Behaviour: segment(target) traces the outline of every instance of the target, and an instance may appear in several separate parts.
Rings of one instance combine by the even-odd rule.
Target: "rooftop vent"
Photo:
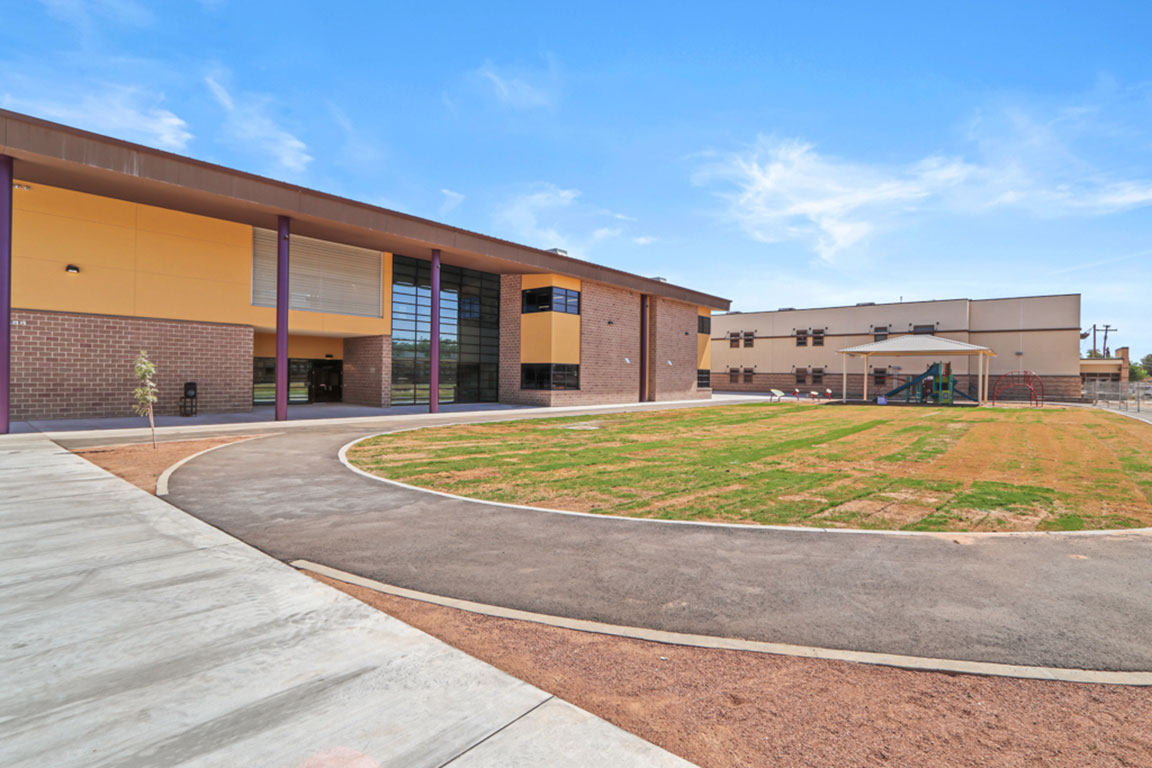
[[[668,283],[667,278],[659,276],[654,276],[649,279],[651,279],[655,281],[666,283],[667,281]]]
[[[873,306],[877,303],[872,301],[867,301],[869,302],[857,302],[855,306]]]
[[[795,311],[795,307],[782,307],[777,310],[778,311]]]
[[[558,248],[552,248],[547,251],[553,253],[560,256],[565,257],[568,255],[566,249]]]

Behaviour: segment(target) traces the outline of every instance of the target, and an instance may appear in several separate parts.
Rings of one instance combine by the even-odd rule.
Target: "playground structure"
[[[952,372],[951,362],[935,362],[930,364],[925,372],[915,376],[907,376],[903,383],[882,396],[889,403],[903,392],[905,404],[917,403],[921,404],[954,405],[957,397],[965,399],[975,403],[977,399],[962,390],[956,388],[956,377]]]
[[[1045,399],[1043,381],[1037,374],[1031,371],[1022,370],[1009,372],[998,376],[994,382],[991,399],[992,404],[995,405],[997,398],[1004,392],[1011,389],[1022,387],[1028,389],[1030,394],[1030,404],[1035,407],[1042,407]]]
[[[987,400],[990,358],[996,353],[989,347],[972,344],[930,334],[908,334],[888,338],[883,340],[838,350],[843,357],[841,400],[848,403],[848,357],[863,358],[863,377],[862,400],[869,403],[868,387],[871,369],[868,364],[871,357],[919,357],[976,358],[976,398],[956,389],[951,362],[935,362],[930,364],[925,372],[904,382],[881,397],[897,397],[903,392],[907,402],[911,403],[914,395],[917,403],[927,403],[955,405],[957,397],[972,400],[979,405]]]

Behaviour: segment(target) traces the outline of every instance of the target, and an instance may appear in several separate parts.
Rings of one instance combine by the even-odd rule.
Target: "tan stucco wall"
[[[890,337],[908,333],[914,325],[934,325],[940,337],[991,347],[998,355],[991,359],[991,375],[1024,368],[1042,375],[1079,375],[1079,295],[980,300],[952,300],[713,315],[712,323],[712,372],[725,372],[731,368],[752,368],[758,373],[786,373],[799,368],[823,367],[827,375],[842,372],[839,349],[872,342],[874,327],[887,326]],[[901,366],[903,373],[920,372],[939,356],[892,358],[873,357],[870,362],[873,367]],[[956,373],[976,374],[978,362],[975,357],[944,358]],[[754,347],[730,348],[729,333],[754,331]],[[817,328],[825,331],[824,347],[812,347],[811,332]],[[801,328],[809,333],[808,347],[796,347],[795,332]],[[849,373],[863,372],[861,359],[849,360]]]

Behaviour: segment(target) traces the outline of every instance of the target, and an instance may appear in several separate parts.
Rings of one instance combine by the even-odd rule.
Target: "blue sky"
[[[1137,356],[1152,352],[1152,45],[1152,6],[1146,3],[539,3],[321,3],[212,0],[149,4],[132,0],[39,0],[7,8],[0,29],[0,106],[385,206],[538,247],[566,247],[572,255],[724,295],[740,310],[878,301],[1081,292],[1083,325],[1110,323],[1120,329],[1111,346],[1130,344]]]

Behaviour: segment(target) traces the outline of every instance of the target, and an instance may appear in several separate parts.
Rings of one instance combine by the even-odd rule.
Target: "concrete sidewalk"
[[[4,617],[0,647],[0,765],[37,767],[292,766],[299,768],[380,768],[384,766],[682,766],[690,764],[289,568],[35,435],[0,437],[0,610]]]

